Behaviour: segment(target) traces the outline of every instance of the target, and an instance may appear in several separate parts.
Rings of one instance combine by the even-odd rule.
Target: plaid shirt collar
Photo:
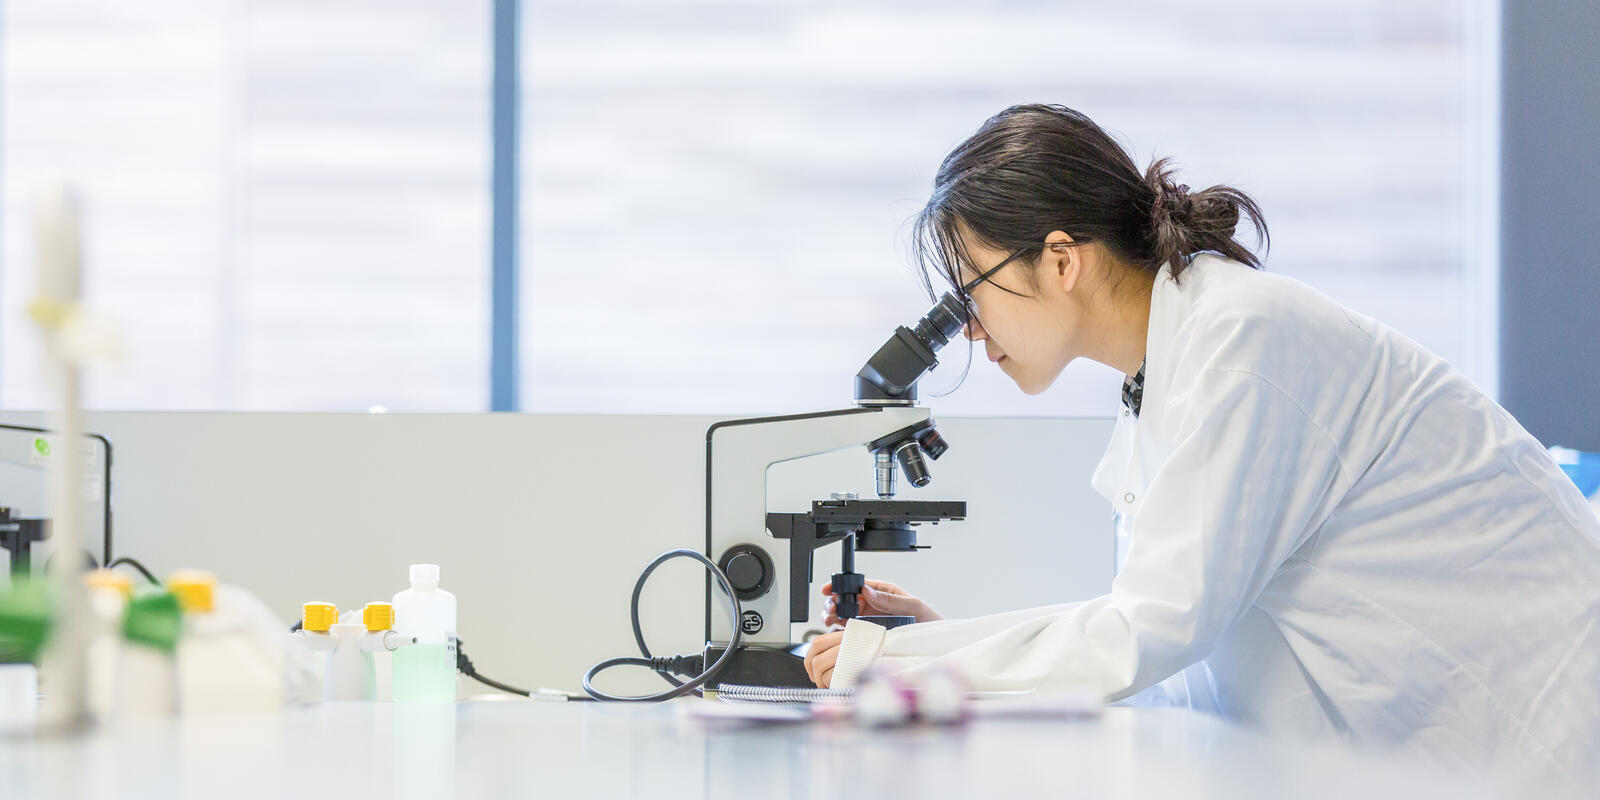
[[[1122,404],[1129,409],[1135,418],[1139,416],[1141,408],[1145,374],[1145,365],[1143,361],[1136,374],[1125,379],[1122,390]]]

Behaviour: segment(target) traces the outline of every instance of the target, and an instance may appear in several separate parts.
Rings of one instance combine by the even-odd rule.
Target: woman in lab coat
[[[805,666],[818,685],[851,686],[868,666],[914,678],[928,670],[956,669],[981,690],[1091,688],[1111,700],[1165,698],[1274,732],[1333,734],[1362,745],[1421,752],[1456,763],[1501,765],[1565,788],[1596,785],[1600,766],[1600,521],[1540,444],[1450,365],[1397,332],[1295,281],[1259,271],[1258,257],[1233,237],[1242,215],[1266,238],[1261,212],[1249,197],[1227,186],[1195,191],[1174,183],[1163,160],[1143,172],[1103,130],[1080,113],[1058,106],[1019,106],[1000,113],[946,158],[916,228],[919,256],[967,296],[974,315],[966,332],[1026,394],[1042,392],[1075,357],[1091,358],[1125,373],[1122,413],[1092,484],[1113,503],[1128,548],[1109,594],[1091,600],[971,619],[941,621],[928,605],[889,583],[867,590],[864,613],[911,613],[920,623],[891,631],[859,620],[814,641]]]

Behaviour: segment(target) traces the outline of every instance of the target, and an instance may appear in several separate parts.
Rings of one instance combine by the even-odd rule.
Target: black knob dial
[[[742,600],[752,600],[767,593],[772,586],[775,574],[772,559],[758,546],[751,544],[738,544],[724,551],[717,564],[728,578],[737,597]]]
[[[764,577],[764,566],[759,558],[753,554],[747,552],[736,554],[729,559],[725,571],[735,590],[741,593],[752,591],[762,585]]]

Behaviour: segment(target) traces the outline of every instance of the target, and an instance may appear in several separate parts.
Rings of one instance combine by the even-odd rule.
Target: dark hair
[[[1241,216],[1248,216],[1263,247],[1271,245],[1263,214],[1253,199],[1235,188],[1217,185],[1192,194],[1185,185],[1175,185],[1169,159],[1157,159],[1142,175],[1127,152],[1096,124],[1081,113],[1062,105],[1013,105],[992,118],[946,157],[936,175],[932,197],[914,221],[913,246],[925,287],[934,295],[929,269],[938,269],[953,286],[961,286],[960,266],[974,267],[963,239],[963,228],[985,245],[1003,251],[1021,251],[1030,262],[1037,257],[1051,231],[1061,230],[1080,242],[1098,241],[1121,261],[1153,274],[1169,263],[1176,281],[1195,253],[1208,250],[1260,269],[1260,259],[1233,237]]]

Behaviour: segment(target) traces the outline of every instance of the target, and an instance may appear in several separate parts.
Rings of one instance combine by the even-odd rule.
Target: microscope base
[[[714,680],[707,683],[704,688],[713,690],[722,683],[758,686],[793,687],[814,687],[805,670],[803,656],[795,652],[802,647],[797,645],[784,648],[768,646],[742,646],[734,652],[725,668]],[[711,665],[726,650],[726,644],[708,644],[704,652],[704,664]]]

